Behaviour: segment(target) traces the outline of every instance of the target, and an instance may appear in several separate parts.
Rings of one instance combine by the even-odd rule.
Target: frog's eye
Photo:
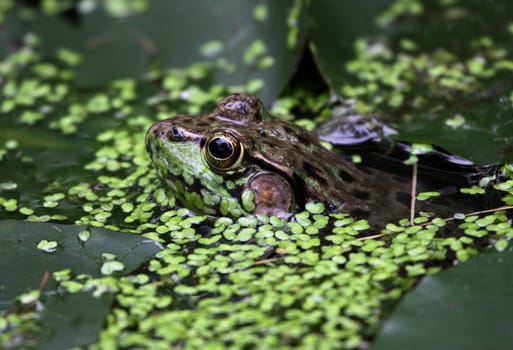
[[[203,147],[203,152],[209,165],[220,170],[230,170],[240,166],[243,158],[244,148],[240,141],[235,136],[230,133],[224,132],[219,132],[214,134],[209,138],[206,141]]]

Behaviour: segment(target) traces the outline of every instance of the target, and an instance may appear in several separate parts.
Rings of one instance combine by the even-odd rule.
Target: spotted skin
[[[323,202],[328,210],[349,213],[358,218],[367,218],[375,228],[409,216],[410,177],[402,177],[380,170],[360,167],[326,149],[305,129],[295,124],[277,119],[267,113],[256,96],[235,94],[224,98],[212,113],[196,115],[179,115],[157,122],[147,131],[146,140],[147,150],[163,183],[183,205],[195,211],[215,215],[227,215],[236,217],[247,214],[277,215],[283,217],[303,209],[307,201]],[[431,201],[419,203],[418,210],[439,212],[442,208]]]

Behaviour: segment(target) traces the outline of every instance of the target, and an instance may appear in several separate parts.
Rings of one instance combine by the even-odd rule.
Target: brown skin
[[[356,165],[346,158],[338,156],[325,148],[305,129],[295,124],[278,120],[267,113],[257,97],[249,95],[231,95],[222,100],[213,113],[201,115],[181,115],[156,123],[148,132],[153,138],[168,140],[172,143],[193,142],[203,149],[216,135],[227,133],[234,144],[240,146],[240,158],[233,168],[223,169],[224,164],[211,168],[213,173],[221,176],[231,185],[230,191],[232,198],[239,198],[244,190],[253,190],[255,209],[252,213],[283,216],[304,208],[304,204],[309,201],[323,202],[332,211],[348,213],[354,217],[367,219],[374,228],[383,227],[386,223],[409,217],[411,192],[411,174],[394,174],[381,170]],[[450,195],[416,203],[416,212],[423,211],[433,212],[440,216],[450,216],[455,211],[463,210],[457,196]],[[421,180],[417,192],[438,190],[437,185]],[[200,180],[191,185],[184,185],[187,192],[199,192],[205,183]],[[156,158],[152,153],[155,148],[147,147],[155,162]]]

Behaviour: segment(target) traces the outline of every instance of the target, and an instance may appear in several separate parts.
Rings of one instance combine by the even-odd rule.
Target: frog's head
[[[248,95],[231,95],[220,101],[213,113],[198,115],[179,115],[156,123],[147,131],[146,138],[147,150],[163,183],[183,205],[193,210],[209,214],[237,216],[250,213],[285,216],[291,212],[295,204],[292,181],[294,177],[284,167],[273,163],[255,149],[253,135],[261,133],[261,123],[270,119],[258,98]]]

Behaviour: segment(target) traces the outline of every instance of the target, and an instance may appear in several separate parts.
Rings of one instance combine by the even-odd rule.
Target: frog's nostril
[[[183,133],[180,128],[173,126],[172,125],[169,129],[168,134],[168,138],[175,141],[182,141],[184,138]]]

